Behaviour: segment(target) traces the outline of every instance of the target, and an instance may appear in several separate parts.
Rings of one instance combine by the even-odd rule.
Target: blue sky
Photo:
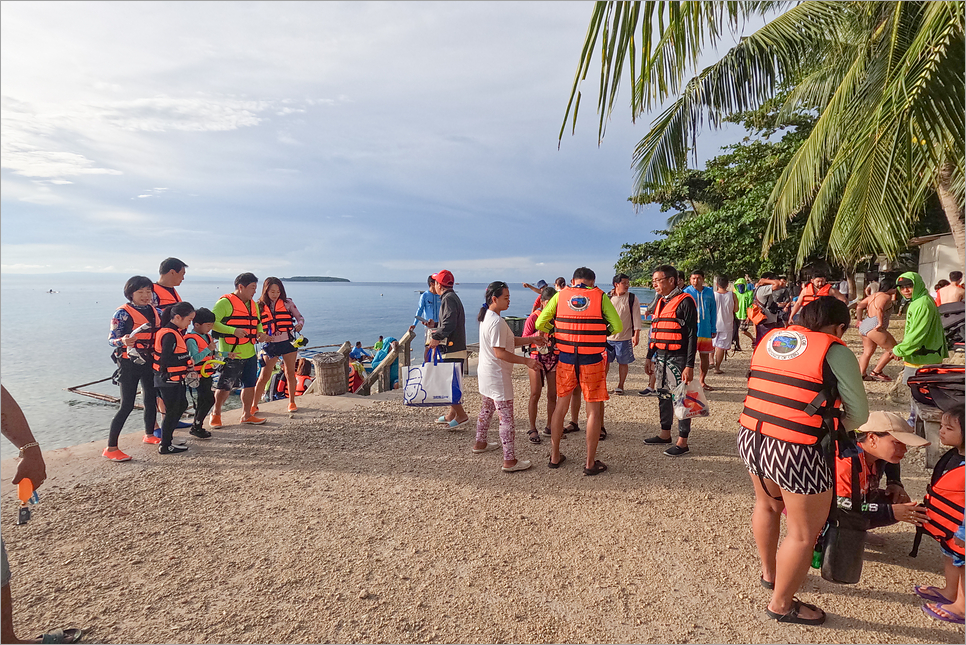
[[[227,278],[247,270],[263,276],[334,275],[357,281],[422,281],[429,273],[448,267],[463,282],[551,280],[585,264],[609,279],[623,243],[649,240],[667,218],[654,206],[636,214],[630,203],[632,149],[650,124],[647,118],[632,126],[628,108],[616,109],[602,145],[597,146],[595,69],[584,86],[584,103],[575,136],[566,135],[558,151],[557,137],[592,8],[591,2],[479,3],[281,3],[2,3],[0,75],[2,138],[0,270],[6,273],[81,271],[155,275],[161,258],[174,255],[188,263],[190,274]],[[707,158],[737,135],[716,131],[700,138],[701,155]]]

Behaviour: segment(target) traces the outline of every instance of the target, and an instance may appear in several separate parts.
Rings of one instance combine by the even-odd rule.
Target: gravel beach
[[[29,524],[17,527],[13,459],[2,462],[2,528],[12,568],[15,625],[21,638],[57,627],[80,627],[90,631],[84,642],[121,643],[520,642],[963,643],[963,628],[934,622],[922,613],[913,585],[941,583],[942,564],[936,542],[927,538],[917,559],[908,558],[915,530],[904,524],[876,531],[883,544],[868,547],[861,582],[851,586],[828,583],[812,570],[799,596],[830,613],[825,627],[781,626],[763,615],[769,592],[760,587],[758,560],[750,525],[752,485],[736,451],[737,419],[744,396],[750,343],[725,363],[725,375],[709,375],[711,418],[695,420],[689,455],[673,459],[641,441],[658,430],[657,399],[636,396],[647,383],[640,346],[627,382],[628,395],[610,397],[604,418],[609,435],[597,451],[610,470],[596,477],[583,476],[584,433],[565,435],[562,450],[569,460],[559,470],[548,470],[549,437],[539,446],[527,442],[526,400],[530,390],[523,366],[515,369],[517,457],[535,462],[529,471],[503,474],[501,453],[471,454],[475,424],[449,431],[433,423],[440,410],[406,408],[398,391],[374,396],[302,397],[298,413],[284,412],[285,401],[261,405],[266,426],[225,426],[206,442],[191,438],[188,453],[165,457],[133,435],[122,437],[120,447],[135,458],[131,463],[112,463],[100,458],[103,442],[47,452],[48,476]],[[911,496],[920,500],[928,480],[922,452],[912,452],[903,463],[903,479]],[[885,400],[889,384],[867,383],[872,409],[906,410]],[[473,419],[480,408],[475,379],[465,379],[466,408]],[[845,337],[860,352],[855,330]]]

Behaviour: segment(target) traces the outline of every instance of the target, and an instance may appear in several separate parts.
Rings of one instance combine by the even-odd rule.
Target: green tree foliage
[[[702,126],[719,127],[725,117],[760,107],[787,86],[792,86],[783,107],[786,113],[812,109],[819,117],[809,136],[775,183],[767,205],[770,222],[761,240],[766,253],[773,242],[789,239],[799,240],[798,265],[827,242],[829,253],[843,264],[852,264],[868,254],[883,253],[893,257],[903,250],[931,195],[937,194],[962,260],[966,235],[963,222],[966,148],[966,90],[963,71],[965,66],[964,1],[855,1],[807,0],[800,2],[596,2],[561,130],[561,138],[569,118],[575,125],[581,98],[579,88],[593,62],[601,61],[597,108],[601,138],[615,102],[625,65],[629,64],[631,119],[662,109],[634,152],[638,192],[671,185],[686,167]],[[750,19],[767,21],[705,69],[699,66],[702,55],[733,37]]]
[[[758,276],[762,272],[793,273],[797,246],[794,240],[786,239],[774,245],[766,258],[761,253],[761,241],[769,223],[767,203],[776,181],[808,136],[816,119],[806,114],[796,114],[779,121],[779,102],[771,102],[760,110],[734,115],[730,120],[743,125],[750,133],[742,142],[722,148],[724,153],[707,162],[705,170],[688,170],[678,173],[669,184],[648,185],[630,200],[637,204],[659,203],[662,212],[672,212],[667,229],[653,232],[666,237],[655,241],[624,245],[616,269],[627,273],[637,282],[649,283],[651,269],[658,264],[669,263],[686,272],[699,267],[710,274],[740,277],[747,273]],[[804,220],[792,225],[804,226]]]

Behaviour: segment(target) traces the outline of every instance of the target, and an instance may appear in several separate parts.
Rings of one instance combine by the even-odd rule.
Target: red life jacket
[[[182,301],[181,297],[173,287],[167,287],[154,282],[153,287],[154,293],[158,300],[158,308],[163,309],[169,306]]]
[[[189,371],[194,369],[194,364],[189,355],[183,334],[179,331],[166,326],[161,328],[156,334],[154,346],[154,370],[163,377],[166,382],[182,382]],[[163,340],[167,334],[174,334],[176,341],[173,358],[174,363],[162,368],[160,362]]]
[[[284,332],[291,332],[294,328],[294,317],[288,310],[284,301],[279,297],[272,306],[266,307],[260,307],[261,313],[261,320],[263,327],[268,334],[275,335]]]
[[[772,330],[762,339],[754,353],[749,374],[748,391],[739,421],[742,426],[768,436],[795,444],[812,445],[818,443],[829,430],[838,428],[838,410],[842,403],[824,383],[825,355],[834,343],[845,345],[840,339],[828,334],[812,331],[800,326],[791,327]],[[826,426],[826,416],[831,418],[832,427]]]
[[[597,287],[590,288],[569,286],[560,291],[557,295],[556,315],[554,320],[556,343],[561,352],[588,355],[600,354],[606,350],[606,339],[608,335],[608,327],[602,312],[602,303],[605,293]]]
[[[139,351],[145,350],[153,350],[155,335],[161,325],[159,316],[152,306],[153,319],[149,320],[131,304],[126,304],[118,309],[123,309],[128,312],[132,319],[132,331],[145,323],[149,324],[148,330],[137,333],[133,336],[135,343],[134,347]],[[127,359],[129,358],[127,346],[118,349],[120,357]],[[148,358],[145,354],[144,359]]]
[[[200,334],[193,332],[185,333],[185,339],[193,339],[196,341],[199,353],[200,353],[210,346],[213,352],[215,348],[212,345],[213,340],[209,334]],[[198,363],[194,364],[195,371],[200,373],[205,361],[213,357],[210,354],[206,359]]]
[[[831,283],[827,283],[820,289],[816,290],[813,283],[809,282],[802,290],[800,294],[800,300],[803,307],[822,296],[829,296],[832,287]]]
[[[679,351],[685,347],[686,337],[686,331],[684,327],[684,322],[677,314],[678,306],[687,298],[692,298],[690,294],[683,292],[666,301],[662,298],[658,298],[651,320],[649,347],[664,351]]]
[[[247,335],[241,339],[233,334],[220,334],[227,344],[231,346],[236,346],[255,342],[259,320],[256,314],[258,308],[255,301],[243,302],[235,293],[222,295],[222,298],[228,299],[234,308],[231,314],[223,318],[220,322],[228,326],[245,330]]]
[[[964,547],[956,543],[953,536],[964,520],[964,474],[966,467],[964,463],[943,472],[950,460],[960,458],[957,449],[951,449],[938,462],[931,481],[923,500],[923,504],[927,510],[927,520],[920,530],[934,538],[946,549],[964,558]],[[917,530],[916,547],[921,536]]]
[[[355,369],[350,367],[350,371],[349,375],[348,384],[349,391],[354,393],[364,384],[364,375]]]

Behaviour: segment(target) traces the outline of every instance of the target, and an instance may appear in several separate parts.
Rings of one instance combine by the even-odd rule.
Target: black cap
[[[900,277],[895,284],[899,287],[913,287],[914,283],[911,279]]]

